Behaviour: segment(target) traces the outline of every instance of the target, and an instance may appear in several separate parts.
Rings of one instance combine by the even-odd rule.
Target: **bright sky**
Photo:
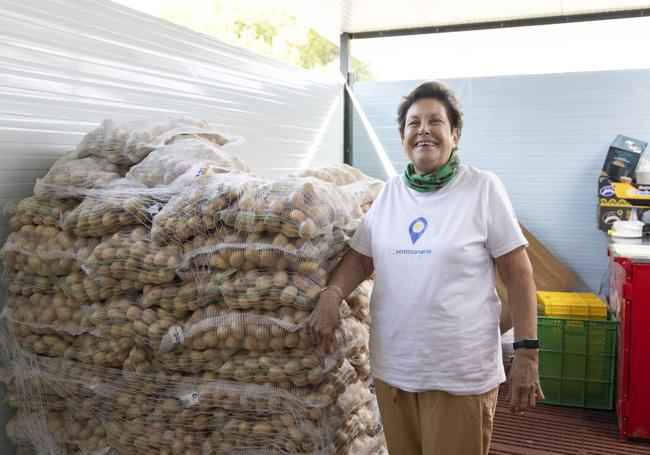
[[[371,71],[377,80],[396,80],[486,76],[516,74],[533,74],[643,68],[650,68],[650,54],[647,50],[650,42],[650,17],[639,18],[515,28],[401,37],[358,40],[352,42],[353,55],[363,61],[369,62]]]

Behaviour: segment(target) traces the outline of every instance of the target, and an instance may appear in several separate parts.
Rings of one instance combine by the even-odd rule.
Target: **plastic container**
[[[553,292],[537,291],[537,297],[538,305],[541,307],[543,315],[551,317],[568,318],[592,319],[607,320],[607,308],[605,303],[594,294],[590,293],[558,292]]]
[[[610,235],[617,238],[639,238],[643,236],[644,223],[638,220],[636,208],[632,208],[631,214],[629,220],[621,220],[613,222],[612,228],[609,232]]]
[[[543,403],[597,409],[612,409],[614,402],[614,377],[616,342],[616,320],[611,314],[607,320],[590,320],[568,319],[542,316],[538,317],[538,337],[540,342],[539,359],[539,372],[541,385],[546,398]]]

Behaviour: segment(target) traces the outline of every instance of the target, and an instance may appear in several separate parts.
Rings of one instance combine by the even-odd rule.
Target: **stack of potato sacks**
[[[381,183],[344,164],[269,181],[251,174],[249,166],[228,153],[237,139],[217,132],[206,122],[189,119],[157,119],[152,121],[121,124],[108,121],[84,137],[76,150],[64,155],[34,187],[34,195],[8,209],[12,231],[1,251],[4,267],[3,280],[9,292],[3,313],[1,361],[5,366],[0,378],[9,384],[10,403],[19,410],[7,427],[8,434],[25,453],[212,454],[377,454],[385,451],[376,400],[371,391],[367,346],[368,305],[372,282],[363,283],[340,307],[342,319],[331,355],[305,333],[304,323],[331,271],[347,248],[345,244],[379,191]]]

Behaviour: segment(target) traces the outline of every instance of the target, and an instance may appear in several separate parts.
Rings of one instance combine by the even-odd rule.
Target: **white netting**
[[[170,241],[184,241],[191,238],[197,234],[205,234],[213,232],[216,228],[221,226],[221,212],[235,202],[248,187],[255,187],[263,184],[263,179],[247,174],[233,172],[219,175],[208,174],[199,176],[189,173],[189,177],[195,177],[189,181],[183,175],[184,190],[171,198],[168,202],[153,219],[152,230],[152,238],[158,243],[166,243]]]
[[[169,245],[159,246],[152,243],[148,227],[143,226],[131,227],[119,231],[97,246],[84,262],[84,270],[90,275],[94,275],[116,279],[125,279],[136,280],[142,283],[163,284],[174,280],[176,271],[181,263],[181,248],[177,245]]]
[[[236,138],[219,132],[206,122],[189,119],[159,119],[121,124],[108,121],[84,137],[76,150],[62,157],[36,185],[33,196],[5,209],[13,231],[0,251],[4,264],[2,281],[9,291],[0,325],[0,379],[8,383],[8,403],[19,410],[6,429],[22,453],[115,455],[206,454],[380,454],[385,446],[376,413],[376,401],[367,384],[370,373],[368,354],[368,305],[372,282],[363,283],[340,307],[341,326],[337,329],[330,355],[306,333],[305,322],[369,203],[373,200],[382,185],[348,166],[336,166],[271,180],[252,175],[249,166],[236,158]]]
[[[42,276],[59,276],[81,270],[81,261],[89,255],[100,241],[99,239],[78,237],[52,226],[25,224],[17,231],[10,233],[0,252],[0,257],[4,262],[5,267],[9,270],[22,271],[27,274],[34,274]]]
[[[219,230],[219,235],[209,235],[197,234],[190,241],[183,243],[183,268],[191,267],[220,269],[225,270],[232,268],[247,270],[262,268],[274,270],[290,270],[306,275],[317,273],[328,260],[341,256],[346,250],[348,237],[342,230],[336,230],[331,234],[322,236],[312,240],[302,238],[291,240],[281,233],[275,234],[251,234],[224,227]]]
[[[59,292],[60,288],[57,282],[56,278],[27,273],[21,270],[17,271],[8,269],[3,271],[2,282],[12,295],[29,297],[34,294],[38,293],[51,294]]]
[[[87,318],[81,305],[77,302],[68,298],[63,293],[53,294],[40,294],[36,293],[28,297],[12,294],[7,297],[3,310],[3,316],[10,321],[28,325],[38,328],[49,328],[75,334],[79,334],[90,330],[93,326]]]
[[[33,196],[24,199],[14,205],[8,205],[5,209],[5,215],[9,220],[9,225],[12,229],[17,230],[22,226],[29,224],[54,226],[58,228],[62,228],[62,221],[68,212],[74,209],[80,202],[74,199],[56,199],[40,200]]]
[[[219,145],[207,139],[199,137],[180,137],[152,152],[142,161],[130,168],[125,178],[135,180],[149,187],[153,187],[169,185],[189,171],[194,170],[193,174],[196,175],[200,170],[203,174],[233,171],[250,172],[250,167],[239,159],[226,153]]]
[[[71,151],[64,155],[54,163],[47,174],[36,182],[34,189],[34,196],[41,200],[72,198],[83,199],[89,189],[100,189],[105,187],[112,181],[118,179],[122,176],[124,169],[117,166],[102,158],[93,156],[84,158],[79,158],[76,151]]]
[[[115,164],[131,165],[139,163],[152,151],[163,146],[177,137],[185,135],[191,135],[203,137],[220,146],[237,141],[237,138],[214,130],[206,121],[188,118],[158,118],[154,119],[119,123],[110,120],[104,120],[98,128],[86,134],[77,147],[77,152],[79,157],[95,156],[102,157]]]
[[[141,292],[145,284],[139,281],[133,279],[104,277],[99,275],[89,276],[83,271],[73,272],[58,279],[58,285],[65,295],[81,303],[93,302]]]
[[[112,181],[103,191],[89,193],[83,202],[71,211],[67,212],[63,218],[62,228],[79,236],[90,237],[101,237],[105,235],[114,233],[128,226],[145,224],[149,223],[159,206],[158,202],[147,192],[142,190],[143,186],[124,179]]]
[[[296,175],[303,177],[312,176],[322,180],[336,185],[347,194],[355,199],[365,213],[379,193],[383,185],[382,181],[367,176],[357,169],[345,164],[339,164],[315,170],[304,170]]]

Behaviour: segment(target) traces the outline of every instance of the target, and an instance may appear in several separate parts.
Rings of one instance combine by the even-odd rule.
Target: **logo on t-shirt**
[[[409,227],[409,233],[413,244],[415,244],[418,240],[424,233],[428,227],[428,223],[426,219],[422,217],[419,217],[412,222]]]

